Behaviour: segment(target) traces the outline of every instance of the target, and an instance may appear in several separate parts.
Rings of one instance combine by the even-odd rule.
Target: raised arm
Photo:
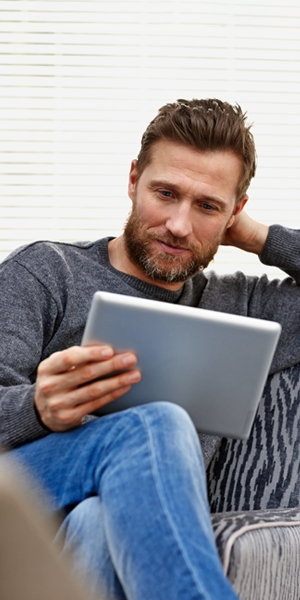
[[[226,230],[222,242],[223,245],[231,245],[247,252],[253,253],[258,255],[261,262],[266,265],[276,267],[282,270],[293,278],[298,286],[300,286],[300,230],[287,228],[280,225],[275,225],[267,226],[254,220],[243,210],[239,214],[231,227]]]
[[[254,220],[243,210],[242,210],[236,218],[232,226],[226,229],[222,242],[223,245],[230,245],[241,249],[248,252],[260,255],[265,245],[269,230],[269,227]]]

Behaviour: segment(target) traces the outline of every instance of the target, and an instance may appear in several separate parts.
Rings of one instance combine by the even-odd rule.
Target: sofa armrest
[[[298,600],[300,596],[300,581],[298,575],[300,568],[300,508],[286,509],[218,513],[211,515],[216,544],[224,571],[241,600]]]

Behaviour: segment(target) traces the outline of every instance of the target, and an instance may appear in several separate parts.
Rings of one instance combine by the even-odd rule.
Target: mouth
[[[176,246],[170,244],[166,244],[166,243],[160,240],[156,240],[161,250],[167,254],[170,254],[176,256],[180,256],[187,253],[190,253],[190,250],[187,248]]]

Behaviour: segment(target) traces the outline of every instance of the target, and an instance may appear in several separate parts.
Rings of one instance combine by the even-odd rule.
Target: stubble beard
[[[128,256],[133,263],[142,269],[145,274],[155,282],[176,283],[184,282],[206,268],[213,259],[219,247],[223,232],[209,244],[208,243],[200,248],[195,244],[190,243],[184,238],[178,238],[169,232],[162,235],[157,230],[148,231],[144,226],[134,206],[125,224],[124,233],[125,249]],[[187,257],[169,254],[153,248],[153,240],[159,240],[168,245],[177,247],[187,248],[193,253]]]

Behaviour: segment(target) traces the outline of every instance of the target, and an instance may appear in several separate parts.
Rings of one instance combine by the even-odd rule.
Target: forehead
[[[160,140],[151,147],[150,160],[144,170],[150,175],[156,173],[160,173],[181,179],[187,178],[194,182],[202,181],[212,185],[228,185],[236,190],[242,174],[242,160],[230,150],[203,151],[175,142],[168,140]]]

